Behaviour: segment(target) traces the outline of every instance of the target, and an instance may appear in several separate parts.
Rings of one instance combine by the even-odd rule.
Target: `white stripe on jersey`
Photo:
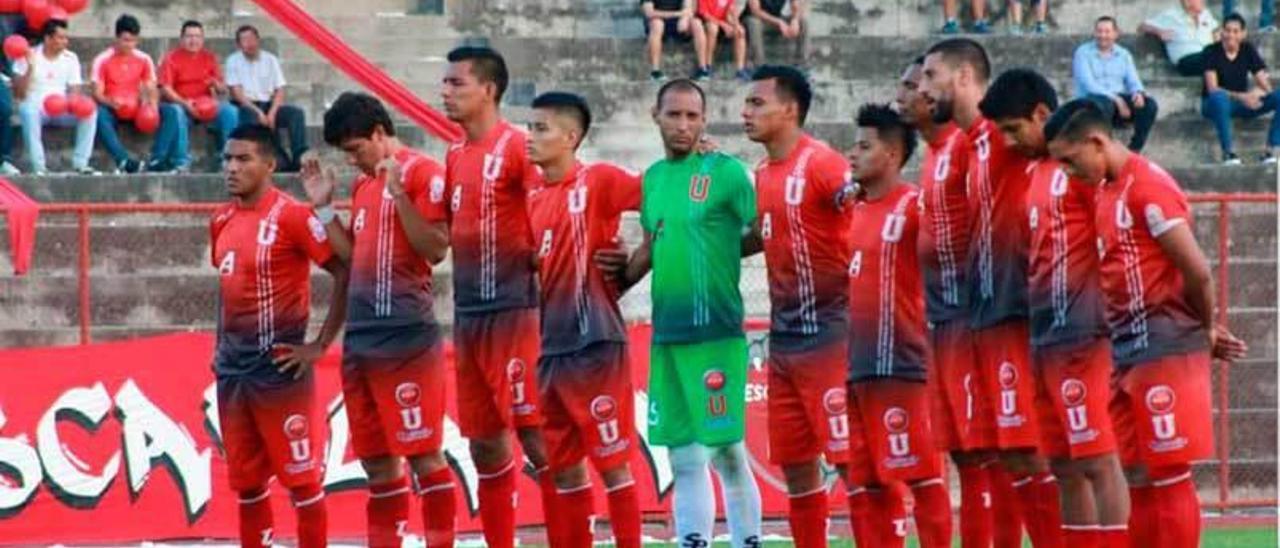
[[[579,334],[586,335],[589,329],[588,315],[590,305],[586,289],[588,278],[588,252],[586,212],[587,194],[588,190],[586,185],[587,169],[585,166],[580,172],[574,186],[568,193],[568,203],[573,205],[575,194],[580,192],[581,208],[576,212],[568,205],[572,227],[572,233],[574,248],[575,271],[574,296]]]
[[[940,178],[935,170],[935,187],[933,208],[935,248],[941,272],[942,293],[944,302],[949,305],[959,305],[958,273],[959,267],[953,243],[954,233],[953,222],[947,204],[946,172]],[[946,164],[948,173],[952,167],[950,163],[950,156],[959,134],[955,133],[946,143],[943,154],[939,156],[939,162]]]
[[[1124,265],[1125,278],[1130,297],[1126,307],[1132,315],[1130,333],[1138,337],[1133,345],[1133,349],[1147,349],[1149,344],[1149,335],[1147,321],[1147,313],[1139,252],[1133,229],[1132,212],[1128,212],[1126,205],[1128,194],[1135,180],[1131,174],[1125,183],[1125,187],[1120,194],[1116,207],[1119,246]],[[1120,224],[1119,214],[1122,207],[1130,219],[1127,227]]]
[[[265,245],[259,238],[256,251],[257,258],[256,271],[257,282],[256,287],[258,300],[259,340],[259,349],[264,352],[270,352],[274,339],[274,296],[272,275],[271,248],[279,238],[278,219],[286,204],[285,199],[279,198],[269,212],[266,219],[261,222],[266,226],[260,226],[259,233],[264,229],[272,236]]]
[[[896,260],[902,231],[906,229],[904,220],[898,230],[899,237],[889,240],[884,238],[884,229],[882,229],[880,268],[880,302],[878,324],[876,371],[879,376],[891,376],[894,371],[896,292]],[[907,208],[917,200],[918,195],[916,191],[909,191],[902,196],[885,222],[885,227],[896,218],[904,217]]]
[[[390,316],[390,301],[392,269],[391,270],[394,236],[394,226],[393,222],[395,211],[393,200],[385,191],[385,187],[381,198],[377,236],[374,312],[376,317],[384,318]]]
[[[482,165],[481,220],[481,257],[480,290],[482,300],[491,300],[496,298],[497,224],[496,197],[495,186],[501,171],[506,145],[514,133],[507,129],[498,139],[491,154],[486,154],[486,159],[491,158],[498,169],[494,169],[494,173],[489,173],[490,167],[487,161]]]
[[[1064,196],[1053,195],[1051,190],[1050,207],[1050,213],[1052,248],[1051,300],[1053,312],[1053,328],[1063,327],[1067,324],[1068,294],[1067,284],[1069,268],[1067,244],[1067,233],[1064,206]]]
[[[983,132],[975,142],[978,152],[977,156],[979,168],[977,186],[979,197],[978,263],[979,277],[979,294],[982,299],[991,299],[994,295],[992,230],[994,202],[992,194],[989,162],[990,132]],[[989,152],[983,153],[984,148]]]
[[[807,182],[804,175],[807,164],[814,151],[811,147],[806,147],[800,154],[792,173],[784,183],[784,195],[791,246],[792,258],[795,265],[798,295],[800,300],[799,307],[799,317],[801,321],[801,332],[805,334],[817,334],[819,330],[817,314],[816,293],[812,262],[807,242],[806,226],[802,214],[802,199],[792,204],[789,197],[791,184],[799,185],[798,191],[802,196]]]

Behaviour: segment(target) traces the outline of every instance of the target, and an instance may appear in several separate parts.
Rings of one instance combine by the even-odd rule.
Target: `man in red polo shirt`
[[[149,55],[137,49],[141,28],[137,18],[128,14],[122,14],[115,23],[115,41],[112,46],[95,57],[91,70],[91,77],[94,87],[93,95],[99,104],[97,122],[97,133],[101,142],[111,155],[117,167],[117,172],[134,173],[141,170],[141,164],[131,156],[120,141],[116,126],[117,120],[130,120],[146,105],[154,105],[156,101],[156,73],[154,63]],[[173,118],[164,118],[162,123],[167,131],[172,131]]]
[[[181,26],[179,46],[166,54],[160,63],[159,78],[162,117],[174,120],[172,132],[158,134],[153,150],[152,161],[168,162],[167,166],[181,172],[190,166],[189,128],[192,123],[209,123],[209,129],[216,136],[215,151],[220,152],[224,149],[228,136],[238,123],[238,110],[228,102],[218,97],[228,93],[219,61],[213,53],[204,48],[204,29],[200,21],[188,20]],[[206,105],[216,105],[212,109]]]

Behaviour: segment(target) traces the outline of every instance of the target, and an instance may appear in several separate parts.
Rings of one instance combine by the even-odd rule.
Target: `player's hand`
[[[629,258],[628,253],[623,249],[619,239],[614,238],[612,246],[597,249],[593,255],[593,262],[600,270],[606,279],[614,283],[616,287],[622,288]]]
[[[302,156],[300,175],[306,194],[314,206],[321,207],[331,204],[336,185],[336,174],[333,167],[323,165],[318,154],[314,151],[308,151]]]
[[[310,368],[323,356],[325,350],[323,346],[316,342],[299,345],[280,343],[273,346],[274,363],[277,367],[278,372],[286,375],[292,372],[292,379],[298,379],[305,375]]]
[[[1231,333],[1225,326],[1217,325],[1210,334],[1211,347],[1213,357],[1228,362],[1233,362],[1245,357],[1248,350],[1247,344],[1243,341]]]
[[[378,177],[382,178],[386,189],[388,193],[392,198],[397,199],[404,197],[406,194],[402,178],[403,178],[401,165],[393,158],[386,158],[377,165],[376,170]]]

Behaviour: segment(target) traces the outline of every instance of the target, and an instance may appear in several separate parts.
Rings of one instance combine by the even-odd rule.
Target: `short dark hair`
[[[183,35],[187,29],[192,28],[196,28],[204,30],[203,24],[196,20],[187,20],[182,23],[180,30],[180,35]]]
[[[706,97],[704,90],[693,80],[685,78],[677,78],[668,81],[659,88],[656,99],[656,104],[660,107],[665,96],[670,91],[691,91],[696,92],[699,96],[705,111]]]
[[[1222,24],[1224,28],[1229,23],[1235,22],[1239,24],[1242,29],[1247,29],[1247,23],[1245,18],[1237,12],[1234,12],[1224,17]]]
[[[1059,138],[1074,142],[1082,139],[1091,132],[1099,131],[1109,136],[1111,132],[1111,123],[1100,107],[1092,100],[1085,98],[1080,98],[1068,102],[1052,114],[1043,128],[1045,141],[1050,142]]]
[[[993,120],[1024,118],[1031,118],[1036,106],[1042,104],[1051,112],[1058,108],[1058,97],[1053,85],[1041,74],[1033,70],[1025,68],[1015,68],[1006,71],[998,76],[988,89],[979,104],[979,109],[986,118]]]
[[[1105,22],[1110,23],[1113,27],[1118,29],[1119,27],[1117,20],[1112,16],[1108,15],[1104,15],[1099,17],[1095,20],[1095,27],[1099,24]]]
[[[323,137],[325,142],[339,148],[346,140],[354,138],[367,138],[373,135],[376,127],[381,126],[387,136],[395,136],[394,125],[386,108],[377,98],[362,92],[343,92],[324,114],[323,121]]]
[[[966,64],[971,66],[980,80],[984,82],[990,79],[991,71],[990,59],[984,47],[973,39],[965,38],[951,38],[936,43],[928,49],[926,55],[940,54],[945,62],[953,68]]]
[[[590,128],[592,117],[586,101],[583,97],[573,93],[553,91],[539,95],[533,100],[531,107],[535,109],[545,109],[550,110],[559,115],[566,115],[574,119],[581,129],[583,139]]]
[[[496,100],[500,101],[508,86],[509,78],[507,66],[502,55],[492,48],[480,46],[463,46],[454,49],[447,54],[447,61],[451,63],[466,61],[471,61],[471,71],[480,81],[494,84],[497,88],[497,95]]]
[[[262,124],[254,123],[239,126],[232,131],[229,136],[229,140],[241,140],[253,142],[258,146],[259,153],[274,160],[277,147],[277,139],[274,130]]]
[[[68,21],[57,19],[49,19],[41,29],[41,37],[46,38],[55,34],[58,29],[68,29]]]
[[[872,128],[877,130],[879,137],[887,142],[897,141],[903,152],[901,165],[905,165],[912,155],[916,147],[917,137],[915,129],[904,121],[899,114],[887,104],[877,103],[866,103],[859,108],[856,118],[856,126],[862,128]]]
[[[239,44],[241,36],[246,32],[250,32],[256,37],[260,38],[260,34],[257,28],[253,25],[249,24],[245,24],[237,28],[234,35],[236,44]]]
[[[763,65],[753,72],[752,81],[774,80],[779,97],[788,100],[793,100],[797,103],[799,112],[798,123],[803,126],[812,102],[813,92],[809,81],[801,71],[791,66],[775,65]]]
[[[137,18],[132,15],[126,13],[119,16],[115,23],[115,36],[118,37],[126,32],[136,36],[141,34],[141,25]]]
[[[925,61],[925,55],[920,55],[915,57],[909,66],[913,66],[917,65],[922,66]]]

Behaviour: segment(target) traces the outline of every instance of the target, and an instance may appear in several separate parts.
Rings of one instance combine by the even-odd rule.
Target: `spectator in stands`
[[[1258,32],[1265,34],[1276,32],[1278,30],[1275,24],[1275,0],[1261,0],[1260,4],[1259,27]],[[1223,5],[1223,13],[1224,21],[1227,16],[1236,12],[1238,0],[1224,0]]]
[[[1135,128],[1128,145],[1131,151],[1140,152],[1144,146],[1157,115],[1158,106],[1154,98],[1147,95],[1130,52],[1117,43],[1119,32],[1116,20],[1108,15],[1096,19],[1094,30],[1094,40],[1083,43],[1075,51],[1072,68],[1076,96],[1094,100],[1116,127],[1132,123]]]
[[[1214,124],[1223,155],[1224,164],[1237,165],[1242,162],[1234,151],[1232,140],[1232,118],[1255,118],[1280,109],[1280,93],[1272,88],[1264,61],[1253,44],[1246,40],[1246,21],[1238,14],[1231,14],[1225,19],[1221,42],[1205,47],[1204,58],[1205,63],[1202,114]],[[1272,116],[1267,137],[1267,150],[1261,158],[1264,163],[1275,163],[1280,143],[1280,116]]]
[[[81,121],[69,114],[53,117],[44,114],[43,104],[49,95],[83,92],[82,67],[76,54],[68,49],[69,39],[66,20],[49,20],[42,29],[42,42],[28,52],[26,58],[16,61],[13,66],[13,86],[16,97],[21,101],[18,108],[21,122],[26,153],[33,175],[44,175],[48,173],[41,132],[44,125],[68,126],[74,125],[76,129],[72,166],[76,173],[88,175],[99,174],[89,164],[93,148],[97,119],[96,112]]]
[[[1171,7],[1157,14],[1140,25],[1139,32],[1156,36],[1165,44],[1167,56],[1182,76],[1199,76],[1204,72],[1203,49],[1217,40],[1218,22],[1205,8],[1203,0],[1181,0],[1180,6]]]
[[[960,26],[957,0],[943,0],[943,9],[945,21],[940,33],[945,34],[957,34],[962,30]],[[971,10],[974,23],[971,31],[978,34],[986,34],[990,32],[990,25],[986,16],[986,0],[971,0]]]
[[[695,4],[697,0],[641,0],[640,4],[646,23],[649,59],[651,68],[650,77],[656,81],[666,78],[661,68],[662,49],[664,40],[671,40],[683,42],[692,41],[694,45],[697,67],[693,75],[695,79],[704,80],[710,77],[710,71],[706,30],[700,20],[696,15]]]
[[[244,25],[236,30],[236,43],[239,50],[229,56],[226,62],[226,84],[230,89],[232,99],[239,108],[239,125],[261,124],[274,129],[277,134],[280,172],[298,172],[302,156],[307,150],[305,113],[299,108],[285,103],[285,88],[286,82],[278,57],[260,49],[260,34],[254,26]],[[288,132],[289,152],[285,152],[281,143],[285,142],[281,132]]]
[[[1047,25],[1046,21],[1048,4],[1048,0],[1026,0],[1035,13],[1036,21],[1032,28],[1032,33],[1039,35],[1047,33]],[[1023,8],[1021,0],[1008,0],[1010,32],[1013,34],[1022,34],[1023,30]]]
[[[807,18],[807,2],[803,0],[748,0],[747,9],[742,18],[748,33],[748,42],[751,48],[753,64],[758,67],[766,64],[764,48],[765,28],[774,29],[784,38],[795,41],[795,64],[803,67],[808,65],[811,53],[810,48],[809,25]],[[784,9],[790,4],[788,14],[784,16]]]
[[[132,157],[120,140],[117,130],[117,120],[130,119],[145,107],[157,104],[156,72],[153,60],[149,55],[137,48],[141,30],[139,21],[133,15],[123,14],[117,18],[115,25],[115,38],[113,45],[95,57],[91,70],[91,77],[94,87],[94,98],[98,101],[97,131],[99,139],[114,161],[117,173],[136,173],[143,168],[142,164]],[[175,120],[161,118],[166,131],[171,131]]]
[[[746,55],[747,41],[745,28],[741,21],[741,16],[746,5],[744,0],[699,0],[698,16],[706,30],[707,40],[707,64],[714,62],[716,48],[721,35],[732,41],[733,55],[737,78],[745,82],[750,80],[751,72],[746,69]]]
[[[12,62],[5,55],[0,62],[0,116],[0,176],[12,176],[21,174],[19,169],[13,164],[10,156],[12,143],[11,121],[13,109],[13,100],[12,85],[10,81],[12,74]],[[22,16],[17,14],[0,14],[0,41],[19,31],[25,24]]]
[[[161,109],[176,120],[172,133],[158,136],[152,158],[158,157],[178,171],[185,171],[190,165],[189,126],[208,121],[209,128],[216,136],[214,147],[219,158],[231,132],[238,124],[238,109],[218,96],[228,93],[220,65],[214,54],[204,48],[204,30],[200,21],[188,20],[181,26],[179,47],[172,50],[161,60],[159,81],[163,102]],[[203,113],[197,112],[197,105],[202,101],[217,105],[213,120],[202,120]]]

